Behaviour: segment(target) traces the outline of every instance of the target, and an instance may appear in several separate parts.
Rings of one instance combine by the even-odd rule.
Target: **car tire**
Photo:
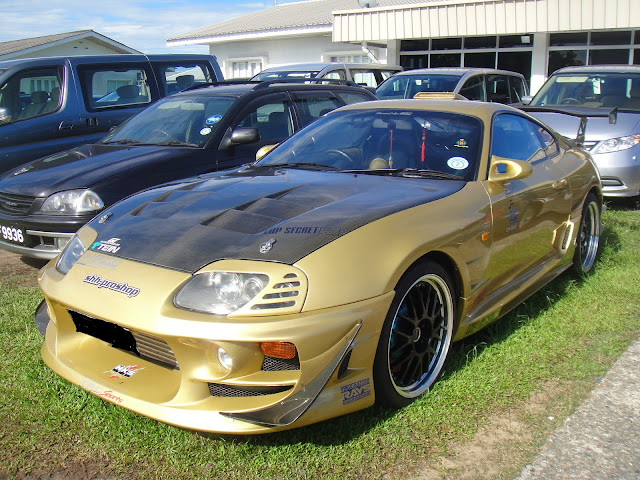
[[[400,408],[409,404],[428,390],[434,382],[441,371],[447,356],[455,329],[455,304],[451,280],[448,274],[442,266],[432,261],[426,261],[414,266],[406,272],[397,285],[394,299],[387,314],[380,336],[375,358],[373,371],[376,400],[380,405],[392,408]]]
[[[573,261],[574,269],[578,275],[585,275],[591,271],[595,263],[598,252],[601,229],[600,223],[601,213],[601,206],[596,197],[593,193],[589,193],[586,198],[583,207],[578,231],[576,235],[576,243]]]

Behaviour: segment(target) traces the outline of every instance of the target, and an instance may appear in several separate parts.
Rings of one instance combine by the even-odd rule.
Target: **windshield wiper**
[[[122,139],[120,140],[116,140],[105,142],[103,143],[110,144],[121,144],[125,145],[134,144],[144,144],[139,141],[141,140],[133,139]]]
[[[330,170],[334,171],[339,170],[338,168],[333,166],[324,164],[309,162],[289,162],[291,163],[271,164],[262,165],[260,164],[256,164],[253,166],[260,167],[283,168],[294,168],[317,170]]]
[[[169,146],[182,146],[199,147],[199,145],[197,144],[182,141],[176,140],[171,140],[169,141],[158,142],[154,144],[156,145]]]
[[[378,169],[356,170],[341,170],[342,173],[352,173],[376,175],[382,175],[408,177],[431,178],[439,178],[457,180],[462,180],[459,176],[449,173],[442,172],[434,170],[410,168],[396,168],[398,169],[389,168],[387,169]]]

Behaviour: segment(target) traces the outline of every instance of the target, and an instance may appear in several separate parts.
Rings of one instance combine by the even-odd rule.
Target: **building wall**
[[[331,57],[336,57],[350,54],[364,56],[366,55],[359,44],[336,43],[332,42],[330,34],[303,37],[269,38],[261,40],[215,43],[209,44],[209,53],[216,56],[226,79],[250,76],[258,72],[251,69],[252,63],[256,69],[256,64],[259,63],[258,71],[270,67],[298,63],[310,63],[331,61]],[[382,63],[386,63],[386,48],[369,47]],[[249,70],[242,74],[237,70],[234,73],[234,64],[238,65],[245,61]]]

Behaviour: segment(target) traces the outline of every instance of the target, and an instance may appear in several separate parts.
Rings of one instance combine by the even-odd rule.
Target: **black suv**
[[[85,145],[33,161],[0,177],[0,248],[33,258],[48,259],[55,257],[78,229],[106,207],[137,191],[169,181],[234,167],[254,161],[257,151],[263,146],[276,144],[315,120],[325,113],[343,105],[376,99],[375,95],[362,87],[337,84],[312,84],[265,82],[221,82],[192,88],[160,100],[122,124],[96,144]]]

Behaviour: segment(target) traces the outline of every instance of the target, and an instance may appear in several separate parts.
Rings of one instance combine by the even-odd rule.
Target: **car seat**
[[[24,108],[19,114],[17,118],[20,120],[34,117],[40,115],[43,111],[47,103],[49,96],[46,91],[35,91],[31,93],[31,103],[24,107]]]

